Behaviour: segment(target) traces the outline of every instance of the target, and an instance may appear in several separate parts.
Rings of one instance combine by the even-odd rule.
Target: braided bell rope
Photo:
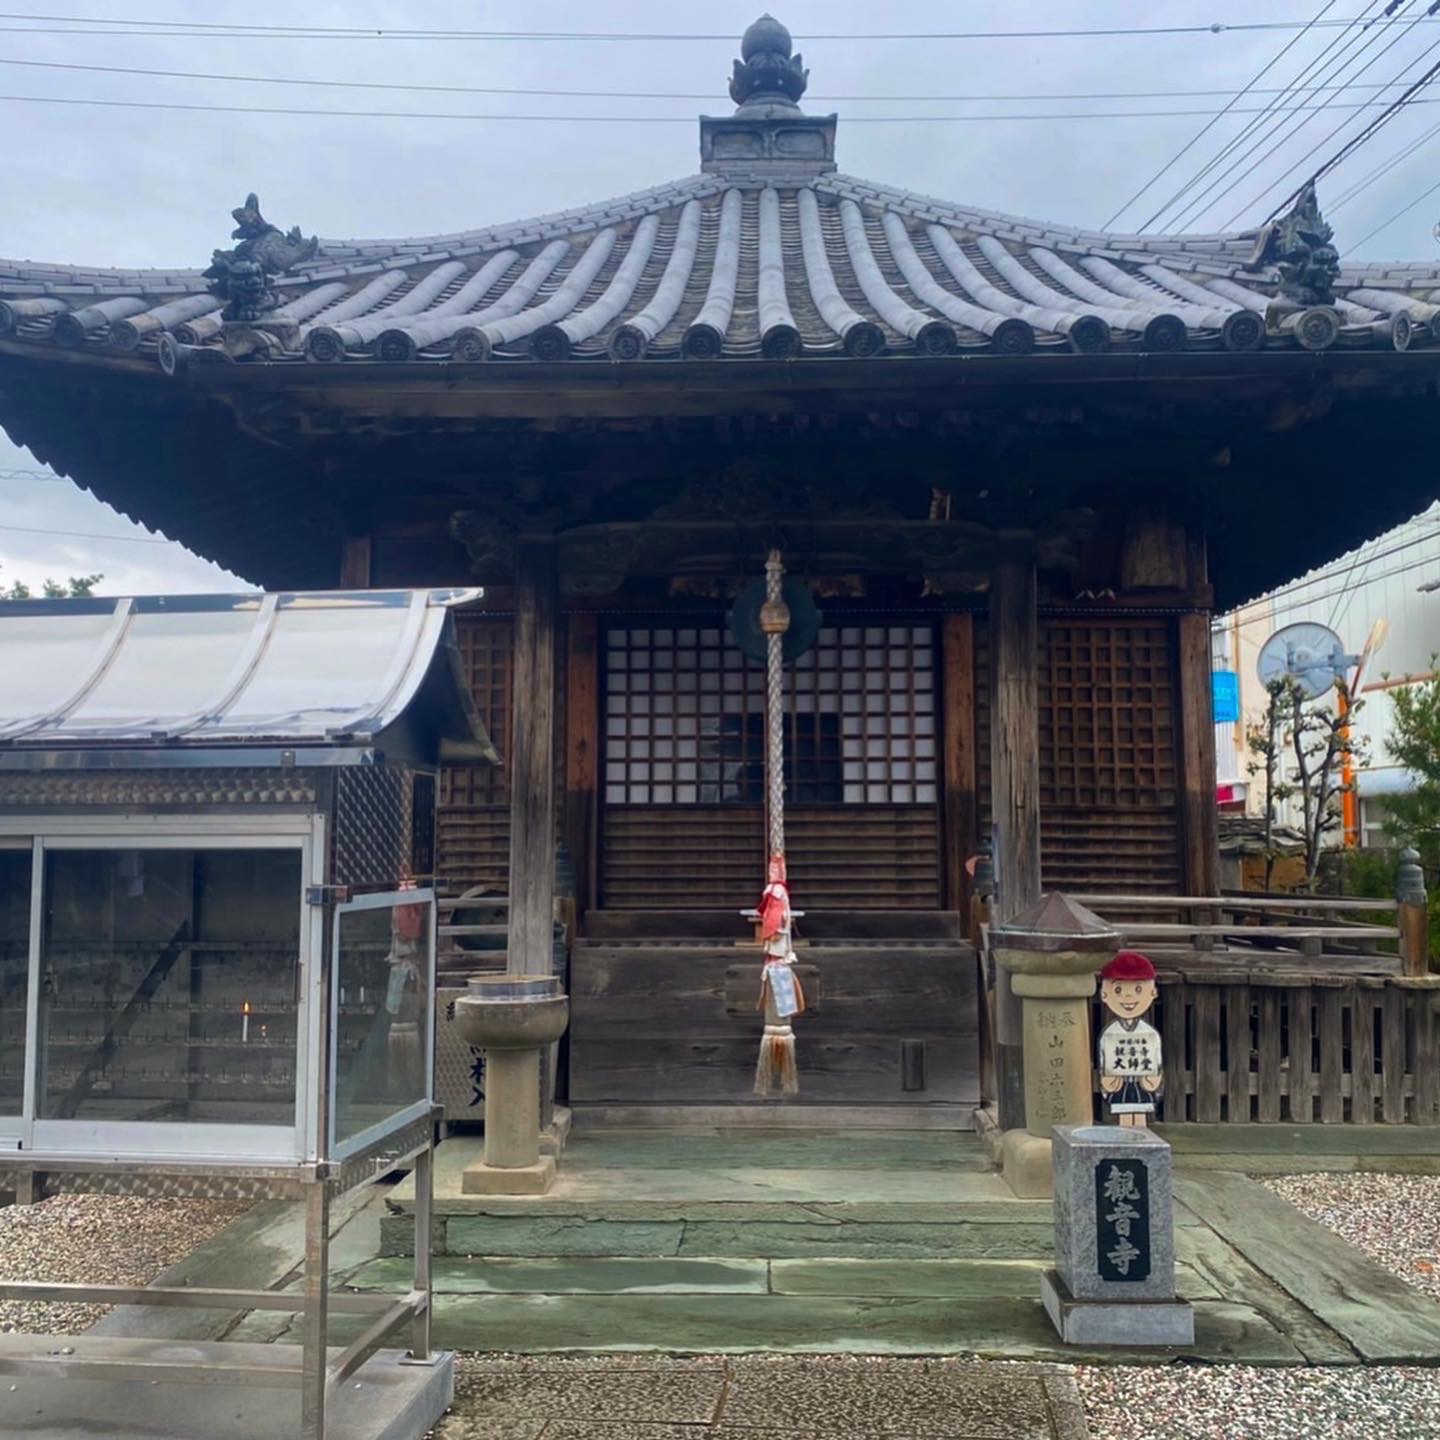
[[[773,633],[767,636],[767,806],[769,855],[783,855],[785,851],[784,804],[785,781],[783,751],[783,634]],[[766,562],[766,602],[775,603],[782,600],[783,567],[779,550],[771,549]]]

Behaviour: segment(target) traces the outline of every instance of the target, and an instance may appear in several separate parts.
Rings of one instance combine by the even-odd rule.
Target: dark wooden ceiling
[[[516,532],[578,532],[625,549],[624,527],[643,525],[648,568],[674,566],[728,525],[808,527],[813,540],[892,574],[909,544],[954,545],[957,566],[965,536],[1078,534],[1072,516],[1087,512],[1091,529],[1113,534],[1140,508],[1185,520],[1206,533],[1217,605],[1227,606],[1269,589],[1421,510],[1440,493],[1430,461],[1440,447],[1440,354],[1047,355],[970,367],[950,363],[680,364],[620,372],[588,367],[581,377],[539,364],[476,375],[463,367],[389,370],[333,366],[204,366],[170,379],[152,367],[37,359],[0,348],[0,426],[38,456],[122,511],[267,588],[320,588],[337,583],[342,537],[381,529],[431,539],[437,582],[468,571],[472,554],[451,534],[456,513],[501,514]],[[917,529],[940,491],[953,528],[939,539]]]

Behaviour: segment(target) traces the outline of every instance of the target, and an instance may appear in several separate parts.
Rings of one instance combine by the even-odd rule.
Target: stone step
[[[659,1293],[643,1292],[614,1294],[436,1293],[433,1343],[444,1349],[522,1353],[648,1351],[672,1354],[769,1353],[973,1355],[1020,1360],[1162,1363],[1180,1358],[1265,1365],[1303,1364],[1302,1352],[1256,1308],[1226,1300],[1197,1301],[1195,1345],[1182,1350],[1093,1350],[1061,1344],[1038,1299],[1022,1295],[868,1296],[732,1292]],[[348,1342],[364,1323],[362,1317],[332,1316],[331,1343]]]
[[[697,1214],[630,1214],[608,1218],[592,1214],[512,1214],[480,1213],[437,1215],[434,1221],[434,1250],[437,1255],[504,1257],[641,1257],[771,1259],[871,1258],[876,1259],[1019,1259],[1049,1255],[1053,1228],[1048,1204],[983,1203],[970,1206],[766,1206],[760,1214],[743,1213],[748,1207]],[[386,1215],[381,1222],[381,1253],[388,1256],[413,1254],[413,1219],[404,1213]]]
[[[436,1296],[476,1294],[593,1295],[656,1294],[752,1294],[914,1298],[1037,1298],[1048,1258],[934,1260],[670,1258],[624,1257],[438,1258],[433,1265],[433,1286]],[[402,1294],[412,1282],[412,1262],[407,1256],[371,1260],[345,1278],[348,1288]],[[1189,1300],[1223,1298],[1213,1279],[1185,1261],[1177,1267],[1178,1289]]]

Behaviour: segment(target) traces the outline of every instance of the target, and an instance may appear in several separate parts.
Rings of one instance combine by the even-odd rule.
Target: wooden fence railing
[[[1154,1022],[1162,1032],[1165,1077],[1159,1118],[1170,1123],[1440,1124],[1440,973],[1430,973],[1425,884],[1414,850],[1399,855],[1396,899],[1240,893],[1203,896],[1080,894],[1069,896],[1102,916],[1120,932],[1122,945],[1143,950],[1155,962],[1160,983]],[[982,1094],[995,1094],[989,1053],[982,1056]],[[976,932],[984,934],[984,901],[976,909]],[[1098,1004],[1093,1008],[1096,1034],[1104,1020]]]
[[[1440,1123],[1440,977],[1281,973],[1223,969],[1207,964],[1201,969],[1175,971],[1161,968],[1157,1023],[1163,1039],[1165,1082],[1160,1118],[1170,1123]]]
[[[1399,968],[1402,934],[1399,902],[1387,899],[1227,894],[1216,896],[1083,895],[1070,897],[1101,915],[1120,930],[1125,944],[1153,952],[1152,959],[1168,954],[1218,955],[1238,950],[1252,957],[1259,951],[1281,964],[1332,965],[1349,970],[1379,960],[1381,969]]]

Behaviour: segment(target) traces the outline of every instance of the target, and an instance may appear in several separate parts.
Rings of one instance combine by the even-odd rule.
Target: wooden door
[[[763,871],[765,671],[736,648],[720,615],[691,621],[615,622],[606,631],[603,661],[601,899],[607,908],[739,908],[753,902]],[[822,628],[815,647],[786,670],[787,845],[792,890],[798,908],[934,909],[940,905],[936,636],[933,622],[852,617]]]

